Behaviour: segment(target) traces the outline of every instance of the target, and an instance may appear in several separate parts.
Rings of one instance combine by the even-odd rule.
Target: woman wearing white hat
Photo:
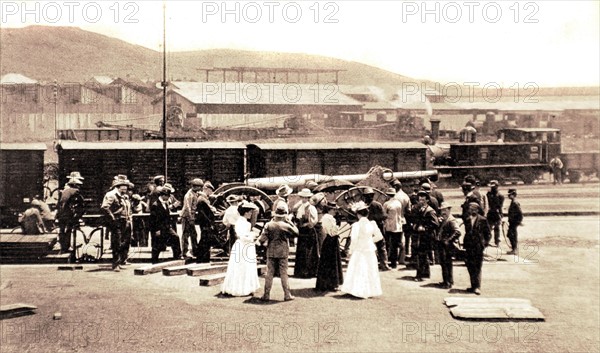
[[[377,260],[375,243],[384,238],[375,221],[369,221],[367,217],[369,212],[368,207],[364,202],[360,201],[352,207],[359,220],[352,225],[350,237],[351,237],[350,250],[351,254],[344,283],[341,289],[344,292],[360,298],[367,298],[382,295],[382,292]]]
[[[238,211],[241,216],[237,221],[235,225],[235,232],[237,239],[231,250],[226,276],[221,288],[221,293],[236,296],[245,296],[253,294],[260,287],[257,269],[257,264],[255,242],[258,234],[252,231],[249,220],[252,216],[253,211],[259,207],[252,203],[245,201],[238,206]]]

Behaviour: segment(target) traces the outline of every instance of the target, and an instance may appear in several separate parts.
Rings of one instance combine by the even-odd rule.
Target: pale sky
[[[542,86],[600,86],[600,1],[516,1],[305,1],[285,2],[263,1],[168,1],[166,5],[167,17],[167,50],[182,51],[222,48],[316,54],[369,64],[414,78],[446,82],[497,83],[508,88],[517,84],[522,87],[529,82]],[[22,27],[35,24],[73,26],[114,37],[155,50],[161,50],[162,36],[162,1],[25,1],[2,1],[0,7],[1,27]]]

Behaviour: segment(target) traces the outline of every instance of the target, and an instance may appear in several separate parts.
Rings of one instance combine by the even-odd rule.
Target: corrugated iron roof
[[[425,149],[428,147],[422,143],[414,142],[355,142],[353,143],[300,143],[302,144],[294,143],[260,143],[249,145],[250,146],[255,146],[264,150],[324,150],[347,149]]]
[[[35,84],[39,82],[35,80],[20,74],[14,73],[10,73],[3,75],[0,79],[0,84]]]
[[[502,97],[498,102],[488,101],[462,102],[455,104],[465,109],[493,110],[512,111],[551,111],[574,110],[600,110],[600,97],[596,96],[534,96],[530,97],[523,96],[519,97]]]
[[[0,150],[42,150],[46,151],[47,147],[44,143],[8,143],[0,142]]]
[[[560,130],[561,129],[551,128],[506,128],[504,129],[499,129],[502,130],[513,130],[525,132],[559,132]]]
[[[61,141],[59,145],[62,149],[71,150],[143,150],[154,149],[159,150],[163,148],[163,141],[125,142],[88,142],[66,141]],[[218,142],[213,141],[209,142],[170,142],[166,145],[168,150],[183,149],[245,149],[246,147],[243,143],[233,142]]]
[[[399,109],[396,106],[391,103],[387,101],[381,101],[377,102],[363,102],[363,110],[395,110]]]
[[[327,105],[331,106],[348,105],[361,107],[361,103],[341,93],[336,85],[317,85],[273,83],[215,83],[193,82],[172,82],[174,92],[180,95],[194,104],[227,104],[260,105],[268,104],[277,105]]]
[[[108,76],[105,76],[100,75],[96,76],[93,76],[92,79],[96,81],[98,83],[103,85],[107,85],[111,84],[114,80],[114,79]]]

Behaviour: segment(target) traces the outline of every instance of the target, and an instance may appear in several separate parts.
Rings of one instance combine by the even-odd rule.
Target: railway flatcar
[[[42,143],[0,143],[0,222],[3,227],[14,227],[17,223],[18,217],[18,213],[24,211],[27,203],[31,201],[32,197],[38,195],[43,195],[43,185],[44,153],[46,149],[46,145]]]
[[[367,173],[374,166],[378,165],[393,171],[421,171],[426,169],[428,148],[424,144],[413,142],[378,142],[360,143],[307,143],[303,144],[285,143],[265,143],[248,145],[248,170],[252,178],[261,178],[266,177],[316,174],[323,175],[347,175]]]
[[[81,189],[86,201],[86,206],[88,213],[98,214],[100,205],[104,195],[110,188],[113,177],[118,174],[126,174],[135,186],[135,192],[145,192],[147,185],[154,176],[163,174],[163,144],[159,141],[131,142],[113,142],[109,143],[62,141],[57,147],[59,162],[59,179],[61,188],[66,182],[67,175],[72,171],[79,171],[85,179]],[[215,185],[227,182],[243,182],[245,172],[245,156],[246,146],[241,143],[211,142],[168,142],[168,180],[176,190],[175,195],[180,201],[188,189],[190,180],[197,177],[210,181]]]
[[[472,137],[463,137],[461,143],[453,143],[434,159],[434,167],[442,174],[451,175],[452,179],[458,181],[463,179],[467,175],[473,175],[484,182],[494,179],[501,181],[513,180],[520,180],[527,184],[532,183],[548,170],[549,162],[553,157],[561,154],[560,130],[547,128],[508,128],[497,130],[498,140],[494,142],[470,142],[476,140]]]

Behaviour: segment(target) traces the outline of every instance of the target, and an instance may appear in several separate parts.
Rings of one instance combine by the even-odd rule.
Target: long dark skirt
[[[339,286],[343,284],[343,276],[341,258],[339,246],[339,236],[327,236],[323,241],[317,274],[316,290],[329,291],[335,290]]]
[[[294,268],[294,277],[303,278],[311,278],[316,276],[319,259],[317,245],[318,245],[316,233],[315,233],[314,229],[302,228],[300,230],[296,248],[296,256]]]

